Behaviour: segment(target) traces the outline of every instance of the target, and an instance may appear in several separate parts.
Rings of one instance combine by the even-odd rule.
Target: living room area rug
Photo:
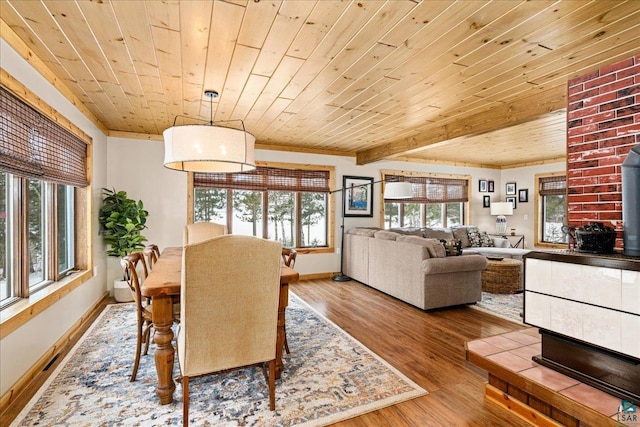
[[[482,300],[471,306],[473,308],[487,312],[491,314],[517,323],[522,324],[523,320],[521,316],[523,309],[523,293],[503,294],[498,294],[486,292],[482,292]]]
[[[292,354],[284,355],[284,369],[281,379],[276,381],[276,412],[269,410],[268,387],[261,369],[257,367],[191,379],[190,385],[190,422],[194,425],[239,426],[322,426],[350,418],[423,395],[428,393],[344,331],[315,311],[294,294],[290,292],[290,303],[287,309],[287,339]],[[177,383],[173,404],[160,405],[155,394],[156,377],[152,345],[148,356],[142,356],[136,382],[129,382],[135,351],[135,306],[131,303],[109,305],[69,353],[51,376],[10,426],[41,426],[182,425],[182,387]],[[178,375],[176,362],[174,377]]]

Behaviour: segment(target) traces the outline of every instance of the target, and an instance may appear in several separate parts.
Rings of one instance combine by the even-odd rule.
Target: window
[[[319,167],[315,169],[298,169],[292,168],[283,168],[259,166],[254,171],[242,173],[224,174],[193,173],[193,222],[206,221],[225,223],[231,233],[257,236],[279,241],[286,247],[311,248],[328,247],[330,239],[328,233],[330,220],[328,215],[329,197],[329,185],[332,169]]]
[[[465,224],[465,217],[468,207],[469,177],[443,177],[426,175],[422,176],[404,176],[383,172],[383,180],[388,181],[404,181],[411,182],[413,195],[412,199],[394,200],[385,200],[384,207],[384,228],[401,227],[448,227]]]
[[[536,177],[538,191],[537,195],[538,201],[539,223],[536,227],[538,231],[537,239],[539,243],[557,244],[561,244],[565,243],[565,239],[564,234],[561,229],[566,222],[566,175],[540,175]]]
[[[33,293],[59,280],[69,272],[76,269],[76,226],[86,225],[85,220],[76,218],[77,191],[83,192],[81,200],[87,201],[83,188],[88,185],[86,174],[87,142],[27,104],[3,87],[0,87],[0,263],[0,307],[5,307],[21,298],[27,298]],[[85,265],[88,258],[88,254],[82,254]]]

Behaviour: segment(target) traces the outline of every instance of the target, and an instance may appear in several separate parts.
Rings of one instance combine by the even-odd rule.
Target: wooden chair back
[[[285,265],[293,269],[295,264],[297,253],[296,249],[292,248],[284,248],[283,246],[282,251],[282,258]]]
[[[153,266],[160,256],[159,247],[155,244],[150,244],[145,247],[143,251],[149,271],[153,269]]]
[[[142,252],[134,252],[121,259],[121,265],[123,268],[125,280],[134,294],[134,300],[139,309],[140,310],[144,310],[143,302],[140,289],[142,282],[139,274],[142,273],[144,279],[148,274],[148,270],[146,265],[145,258]]]

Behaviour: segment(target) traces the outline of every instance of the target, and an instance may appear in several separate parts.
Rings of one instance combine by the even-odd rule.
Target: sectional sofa
[[[463,254],[468,254],[477,253],[485,256],[511,258],[523,261],[523,256],[531,251],[527,249],[512,248],[509,241],[501,237],[494,237],[490,236],[485,232],[480,231],[476,226],[470,225],[468,226],[460,226],[449,228],[426,228],[418,229],[422,236],[428,238],[435,238],[441,240],[460,240]],[[396,229],[403,233],[402,229]],[[415,233],[416,229],[411,229]]]
[[[481,300],[482,294],[481,274],[488,264],[484,256],[477,254],[447,257],[444,246],[437,239],[424,237],[409,233],[371,228],[354,228],[345,233],[343,272],[351,278],[424,310],[473,303]]]
[[[461,226],[450,228],[400,228],[385,230],[378,228],[353,228],[345,233],[343,271],[347,276],[424,310],[457,305],[474,303],[482,299],[482,272],[487,266],[487,256],[492,257],[514,258],[520,260],[530,251],[525,249],[511,248],[508,240],[501,238],[493,238],[486,233],[480,232],[476,226]],[[442,241],[456,240],[461,242],[463,256],[447,256]]]

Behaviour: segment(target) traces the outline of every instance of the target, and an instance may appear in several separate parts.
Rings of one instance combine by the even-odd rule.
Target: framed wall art
[[[510,182],[506,183],[506,195],[516,195],[516,183],[514,182]]]
[[[506,197],[506,202],[511,203],[514,210],[517,208],[516,197]]]
[[[487,192],[488,190],[488,181],[486,180],[479,180],[479,192]]]
[[[528,189],[520,189],[518,192],[518,202],[522,203],[523,202],[528,202]]]
[[[484,196],[483,197],[483,208],[489,208],[490,206],[490,196],[486,195]]]
[[[489,180],[488,183],[488,192],[493,193],[494,191],[494,182],[493,180]]]
[[[373,188],[374,179],[369,177],[343,176],[343,195],[344,217],[373,217]]]

